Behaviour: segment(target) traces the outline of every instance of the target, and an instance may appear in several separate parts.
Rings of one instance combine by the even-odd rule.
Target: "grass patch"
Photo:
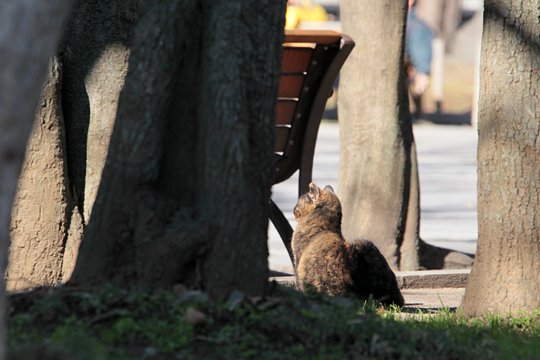
[[[104,286],[93,290],[73,289],[42,290],[29,294],[12,296],[8,324],[10,359],[282,359],[343,359],[347,358],[374,359],[449,359],[471,358],[484,359],[534,358],[540,354],[540,312],[529,316],[506,318],[494,316],[482,319],[466,320],[447,309],[437,313],[404,318],[397,308],[385,309],[373,302],[363,303],[344,298],[328,298],[314,295],[307,297],[285,288],[275,287],[266,298],[251,298],[237,292],[232,294],[227,301],[211,301],[204,293],[178,288],[170,291],[148,292]]]

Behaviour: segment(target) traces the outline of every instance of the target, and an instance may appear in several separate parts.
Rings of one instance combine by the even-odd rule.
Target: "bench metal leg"
[[[286,218],[282,212],[274,202],[270,199],[270,219],[277,230],[287,250],[290,257],[292,263],[294,268],[294,259],[291,246],[291,242],[293,231],[291,226]]]

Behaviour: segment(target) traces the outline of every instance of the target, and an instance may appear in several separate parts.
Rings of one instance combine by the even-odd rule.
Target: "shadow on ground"
[[[471,125],[471,111],[460,113],[449,113],[441,112],[425,113],[417,117],[413,117],[413,123],[417,124],[422,123],[431,123],[439,125]],[[323,118],[327,120],[337,120],[338,118],[337,107],[333,107],[331,108],[327,108],[324,113]]]
[[[414,123],[420,123],[427,122],[440,125],[471,125],[471,110],[463,113],[446,113],[442,112],[426,113],[413,120]]]
[[[463,252],[435,246],[427,243],[424,240],[420,239],[419,244],[420,266],[423,269],[429,270],[440,269],[467,269],[472,267],[476,255]]]

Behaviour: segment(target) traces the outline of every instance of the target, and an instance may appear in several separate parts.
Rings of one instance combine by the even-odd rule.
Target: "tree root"
[[[419,242],[419,246],[420,268],[425,270],[426,269],[463,269],[472,267],[475,255],[439,247],[431,245],[420,239]]]

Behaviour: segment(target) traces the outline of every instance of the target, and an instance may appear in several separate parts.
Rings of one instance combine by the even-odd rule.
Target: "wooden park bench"
[[[327,100],[332,94],[335,81],[341,68],[354,46],[354,42],[348,36],[333,31],[311,30],[292,30],[285,33],[279,90],[276,108],[275,153],[275,170],[274,185],[282,182],[289,178],[299,169],[298,196],[308,192],[308,186],[312,179],[312,171],[313,159],[318,130]],[[283,241],[292,261],[291,239],[293,231],[291,226],[282,212],[271,199],[270,206],[270,218]]]

